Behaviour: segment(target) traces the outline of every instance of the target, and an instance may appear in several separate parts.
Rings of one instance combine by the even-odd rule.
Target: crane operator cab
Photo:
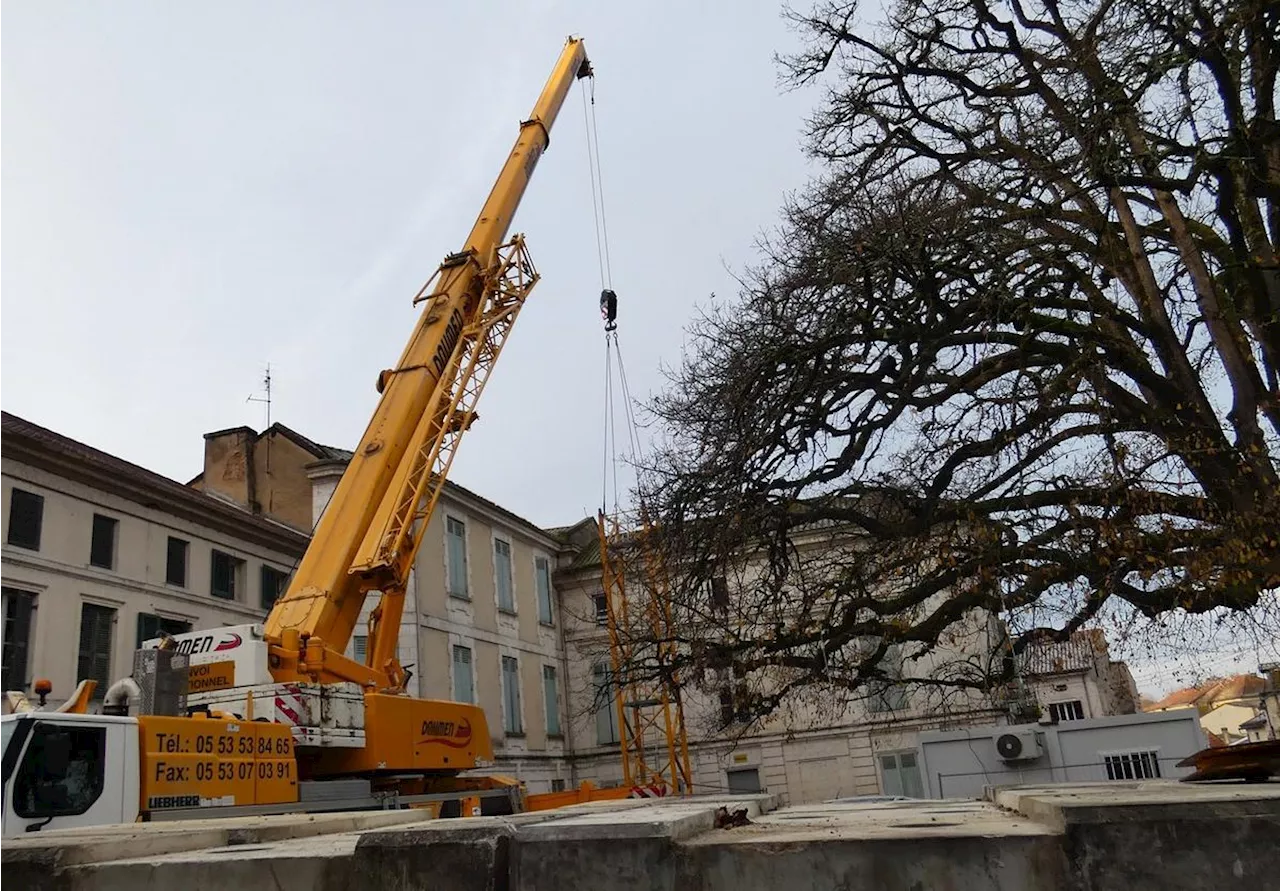
[[[616,293],[610,289],[605,289],[601,291],[600,300],[600,304],[601,314],[606,323],[605,328],[606,332],[616,330],[617,298]]]

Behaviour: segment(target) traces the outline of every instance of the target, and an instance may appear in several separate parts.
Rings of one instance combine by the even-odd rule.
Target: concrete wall
[[[145,613],[190,623],[193,630],[259,621],[266,615],[261,606],[261,567],[265,564],[287,573],[302,551],[274,549],[217,531],[167,512],[160,495],[144,503],[56,475],[50,471],[4,458],[0,530],[8,530],[12,488],[17,487],[44,497],[40,549],[33,551],[3,543],[3,587],[35,594],[25,689],[36,676],[53,682],[55,700],[70,694],[76,684],[82,604],[96,604],[114,610],[110,667],[111,680],[130,674],[136,642],[138,615]],[[89,565],[93,517],[95,512],[118,520],[115,564],[110,570]],[[234,602],[210,595],[211,552],[215,548],[243,560]],[[166,583],[167,540],[171,535],[189,541],[185,586]]]
[[[1191,769],[1176,767],[1178,761],[1206,747],[1207,743],[1193,710],[1107,717],[1049,725],[973,727],[955,731],[930,731],[919,734],[920,763],[928,798],[981,798],[986,785],[1106,781],[1108,776],[1104,760],[1107,755],[1143,751],[1156,753],[1161,778],[1176,778],[1189,774]],[[1000,733],[1034,731],[1044,752],[1037,760],[1004,762],[997,754],[994,740]]]

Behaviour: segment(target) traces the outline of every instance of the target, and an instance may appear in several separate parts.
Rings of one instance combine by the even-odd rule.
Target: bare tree
[[[824,165],[822,178],[789,206],[737,299],[706,311],[692,328],[686,359],[651,407],[665,435],[641,482],[656,520],[653,546],[664,554],[683,663],[668,668],[694,677],[707,665],[731,663],[740,677],[770,677],[749,697],[751,714],[768,715],[791,693],[814,686],[864,692],[887,680],[886,655],[906,651],[910,660],[941,652],[977,612],[1003,616],[1016,652],[1038,639],[1057,640],[1100,618],[1273,609],[1280,567],[1280,138],[1275,112],[1280,14],[1264,0],[899,0],[878,32],[855,24],[853,3],[832,2],[793,17],[807,37],[802,53],[783,60],[794,82],[825,84],[826,100],[812,119],[808,149]],[[1014,672],[994,635],[983,657],[936,660],[927,682],[938,688],[990,687]],[[730,610],[711,610],[706,586],[716,575],[739,576]]]

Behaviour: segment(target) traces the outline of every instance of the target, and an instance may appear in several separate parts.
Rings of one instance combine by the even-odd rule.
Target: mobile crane
[[[414,698],[407,691],[408,674],[395,655],[408,577],[460,440],[476,418],[476,404],[520,310],[539,277],[521,235],[506,235],[571,85],[593,73],[581,38],[569,38],[461,250],[446,257],[412,302],[426,304],[398,363],[378,376],[379,403],[286,589],[263,622],[150,640],[135,656],[135,675],[111,686],[101,715],[86,714],[83,699],[64,711],[26,710],[3,716],[4,836],[40,829],[148,819],[431,803],[466,795],[471,813],[490,800],[509,807],[514,781],[459,774],[492,763],[493,753],[484,713],[477,705]],[[380,595],[370,617],[364,662],[343,655],[369,593]],[[184,672],[178,698],[157,695],[172,671]],[[156,713],[160,701],[183,703],[179,714]],[[128,714],[133,699],[142,702],[137,717]]]

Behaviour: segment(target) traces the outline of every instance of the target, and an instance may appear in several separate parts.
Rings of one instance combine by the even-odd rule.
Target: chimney
[[[258,434],[250,427],[236,427],[205,434],[203,485],[205,491],[231,500],[257,513],[261,512],[257,500],[253,447]]]
[[[311,483],[312,499],[312,516],[313,528],[319,521],[347,466],[347,461],[336,459],[311,462],[304,468]]]

